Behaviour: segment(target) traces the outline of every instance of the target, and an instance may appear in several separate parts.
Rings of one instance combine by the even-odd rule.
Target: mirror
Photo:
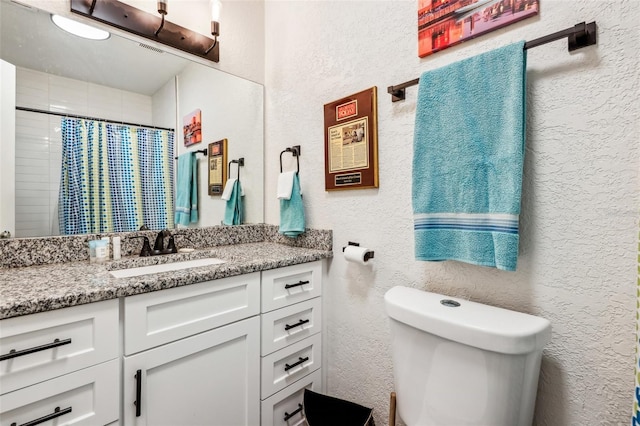
[[[55,26],[47,12],[6,0],[0,0],[0,59],[16,66],[16,107],[26,108],[175,129],[175,155],[207,148],[207,144],[227,138],[228,160],[244,157],[241,180],[244,193],[245,223],[263,223],[263,87],[258,84],[167,52],[139,41],[112,34],[109,39],[100,41],[86,40],[64,32]],[[0,157],[0,167],[6,167],[12,160],[15,167],[15,200],[7,200],[15,204],[15,237],[28,237],[58,235],[57,211],[61,157],[60,116],[20,110],[16,112],[15,158]],[[220,225],[224,216],[225,202],[219,196],[208,196],[208,158],[197,153],[199,172],[199,221],[190,225],[198,227]],[[201,112],[202,142],[185,146],[182,119],[198,108]],[[0,223],[0,229],[9,225]]]

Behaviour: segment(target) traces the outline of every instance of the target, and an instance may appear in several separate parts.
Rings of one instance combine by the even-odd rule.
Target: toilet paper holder
[[[368,251],[367,251],[364,256],[364,261],[367,261],[374,258],[374,251],[372,250]],[[355,242],[348,242],[348,246],[360,246],[360,244]],[[346,248],[347,247],[342,247],[342,251],[344,252]]]

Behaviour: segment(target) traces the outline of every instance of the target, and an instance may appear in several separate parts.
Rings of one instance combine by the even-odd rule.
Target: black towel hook
[[[282,155],[286,152],[291,152],[294,157],[296,157],[297,163],[297,168],[296,173],[299,173],[299,157],[301,152],[301,148],[300,145],[294,145],[296,146],[288,147],[280,153],[280,172],[282,173],[283,169],[282,164]]]
[[[238,170],[237,176],[237,180],[240,181],[240,167],[244,167],[244,157],[242,157],[236,160],[231,160],[228,165],[228,173],[227,175],[230,179],[231,173],[231,164],[237,164],[238,166],[237,170]]]

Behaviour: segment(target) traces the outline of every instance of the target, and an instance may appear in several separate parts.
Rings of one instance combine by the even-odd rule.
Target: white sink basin
[[[225,263],[225,261],[217,258],[202,258],[204,259],[199,259],[183,261],[147,266],[110,271],[111,275],[116,278],[124,278],[150,274],[152,274],[173,271],[198,267],[207,266]]]

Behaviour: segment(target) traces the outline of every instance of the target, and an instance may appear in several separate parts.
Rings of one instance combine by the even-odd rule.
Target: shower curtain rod
[[[584,22],[577,24],[573,27],[545,36],[526,42],[524,46],[524,50],[536,47],[568,37],[568,50],[573,51],[588,46],[596,44],[596,21],[587,24]],[[419,78],[393,86],[389,86],[387,91],[392,97],[392,102],[400,101],[405,99],[406,88],[419,84]]]
[[[87,116],[76,115],[43,110],[16,106],[15,110],[30,112],[39,113],[58,116],[72,118],[85,119],[95,121],[100,121],[109,123],[125,125],[159,130],[176,131],[172,128],[166,128],[146,125],[142,124],[111,120]]]

